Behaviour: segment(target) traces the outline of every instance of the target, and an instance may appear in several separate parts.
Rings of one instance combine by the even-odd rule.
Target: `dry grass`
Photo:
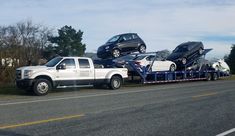
[[[24,94],[25,92],[23,90],[17,89],[15,85],[13,84],[0,84],[0,95],[15,95]]]

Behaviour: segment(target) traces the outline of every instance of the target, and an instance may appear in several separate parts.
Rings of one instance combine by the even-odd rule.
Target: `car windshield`
[[[137,56],[137,57],[132,60],[141,60],[145,58],[147,56]]]
[[[135,57],[131,55],[126,55],[128,56],[124,56],[114,59],[117,61],[124,61],[127,60],[125,61],[132,60],[135,58]]]
[[[45,66],[50,67],[54,67],[57,63],[61,61],[63,59],[61,57],[57,57],[53,59],[46,63]]]
[[[107,43],[109,43],[116,42],[119,38],[121,36],[118,35],[116,36],[115,36],[108,40]]]
[[[163,60],[163,58],[161,56],[157,55],[152,55],[148,56],[143,55],[139,56],[138,56],[132,60],[141,60],[145,58],[146,58],[147,61],[158,60]]]
[[[181,52],[185,52],[188,51],[187,46],[179,46],[181,47],[177,47],[173,52],[177,53]]]

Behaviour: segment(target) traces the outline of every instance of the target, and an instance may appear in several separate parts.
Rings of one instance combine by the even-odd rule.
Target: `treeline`
[[[233,44],[231,48],[231,52],[230,53],[225,59],[225,60],[228,64],[230,68],[232,74],[235,74],[235,44]]]
[[[37,65],[45,63],[48,60],[56,56],[83,56],[86,49],[86,45],[82,41],[83,32],[79,29],[78,31],[71,27],[66,25],[59,29],[58,30],[58,34],[52,32],[54,30],[47,27],[39,24],[33,24],[32,21],[26,21],[20,22],[14,25],[4,26],[0,26],[0,83],[7,82],[13,82],[15,77],[15,69],[18,67],[28,65]],[[235,45],[232,45],[232,49],[230,53],[225,60],[229,65],[233,74],[235,74]]]
[[[38,24],[33,24],[32,21],[26,21],[24,22],[19,22],[14,25],[4,26],[0,26],[0,82],[10,82],[14,81],[15,73],[15,69],[18,67],[28,65],[36,65],[44,63],[48,60],[55,56],[61,55],[62,56],[81,56],[85,53],[86,45],[82,43],[82,38],[83,32],[80,30],[76,31],[75,29],[70,26],[64,26],[58,30],[58,34],[54,34],[52,29],[42,25]]]

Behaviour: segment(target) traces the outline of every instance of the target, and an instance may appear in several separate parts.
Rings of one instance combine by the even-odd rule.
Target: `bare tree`
[[[15,76],[13,71],[10,70],[15,70],[15,68],[23,65],[27,65],[29,61],[36,64],[41,57],[42,59],[42,53],[43,49],[47,46],[47,41],[48,41],[47,37],[52,35],[52,30],[51,30],[46,27],[39,24],[33,24],[32,21],[27,21],[23,22],[20,22],[14,25],[4,26],[0,26],[0,75],[1,77],[5,77],[7,76],[11,78]],[[9,73],[13,73],[13,75],[11,74]]]

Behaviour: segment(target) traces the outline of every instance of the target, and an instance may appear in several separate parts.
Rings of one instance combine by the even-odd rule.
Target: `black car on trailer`
[[[97,55],[99,58],[106,59],[110,57],[116,58],[126,53],[127,54],[133,52],[138,51],[141,53],[147,52],[146,51],[146,46],[143,40],[135,33],[124,33],[126,34],[121,34],[114,36],[110,39],[103,45],[98,48]]]
[[[193,60],[203,53],[204,49],[204,46],[202,42],[197,42],[193,41],[195,42],[186,42],[181,44],[176,47],[173,51],[167,58],[167,60],[168,60],[172,61],[176,63],[178,68],[181,68],[178,70],[180,70],[185,67],[187,63]]]

